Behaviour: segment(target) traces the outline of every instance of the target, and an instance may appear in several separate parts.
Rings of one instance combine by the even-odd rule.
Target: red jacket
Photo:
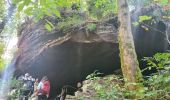
[[[39,91],[38,92],[44,95],[49,95],[50,91],[50,82],[47,80],[43,80],[45,81],[41,81],[39,84],[39,90],[38,88]]]

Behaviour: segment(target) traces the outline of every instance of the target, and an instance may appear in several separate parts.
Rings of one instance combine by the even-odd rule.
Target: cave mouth
[[[55,46],[46,50],[40,55],[31,63],[29,68],[22,70],[24,71],[18,70],[15,73],[16,76],[24,75],[23,74],[29,72],[33,77],[41,79],[44,75],[48,76],[49,79],[51,83],[51,97],[55,97],[56,95],[60,94],[62,86],[69,85],[73,87],[76,87],[78,82],[81,82],[85,80],[87,76],[88,75],[92,73],[96,70],[98,70],[98,72],[103,73],[101,76],[112,74],[116,69],[120,69],[119,51],[117,43],[104,42],[84,43],[77,42],[71,41],[67,41],[61,45]],[[70,89],[69,94],[73,95],[75,91],[75,89]]]

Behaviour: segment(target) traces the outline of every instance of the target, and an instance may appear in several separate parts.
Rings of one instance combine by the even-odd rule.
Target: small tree
[[[136,53],[135,50],[134,42],[131,29],[131,24],[129,11],[128,7],[127,0],[118,0],[118,17],[120,22],[119,33],[119,37],[118,35],[119,41],[119,47],[120,51],[121,65],[122,71],[125,81],[125,83],[128,89],[131,90],[136,90],[141,88],[143,86],[138,84],[139,83],[142,81],[142,76],[137,59]]]

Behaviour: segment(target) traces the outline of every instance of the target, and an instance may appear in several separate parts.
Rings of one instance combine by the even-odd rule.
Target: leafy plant
[[[117,0],[88,0],[87,3],[88,3],[88,7],[87,8],[89,13],[91,17],[95,18],[100,19],[104,16],[109,14],[110,13],[117,13]]]
[[[158,53],[156,54],[152,57],[143,57],[145,58],[142,60],[147,62],[147,68],[146,68],[142,71],[148,70],[152,70],[150,69],[154,68],[158,70],[159,73],[161,69],[162,70],[165,70],[169,65],[170,67],[170,53]]]
[[[148,79],[145,81],[144,82],[147,86],[145,97],[146,99],[147,97],[147,100],[151,99],[160,100],[166,100],[170,99],[170,83],[169,85],[170,79],[170,54],[168,53],[158,53],[156,54],[152,57],[146,57],[145,56],[144,61],[146,61],[148,66],[146,69],[143,70],[152,70],[150,69],[155,68],[159,71],[158,72],[152,75],[148,76]]]
[[[91,80],[90,83],[84,85],[89,87],[92,92],[93,89],[92,95],[89,96],[88,100],[113,100],[111,99],[118,100],[130,100],[128,99],[133,98],[132,96],[136,95],[140,97],[136,98],[138,100],[143,100],[141,99],[148,100],[169,100],[170,98],[170,75],[170,54],[168,53],[158,53],[151,57],[145,57],[144,60],[145,61],[147,62],[147,67],[149,67],[145,69],[145,71],[154,68],[155,68],[160,71],[158,72],[148,76],[147,77],[143,82],[145,87],[139,90],[128,90],[123,84],[123,79],[117,76],[113,75],[102,77],[96,77],[96,72],[91,73],[93,74],[88,75],[87,79]],[[80,100],[85,100],[87,96],[81,96]]]
[[[54,26],[50,21],[46,20],[45,28],[49,31],[53,31],[51,30],[55,27]]]
[[[19,80],[15,79],[17,78],[13,78],[9,81],[10,83],[10,93],[8,95],[8,100],[13,100],[19,98],[20,94],[21,96],[21,91],[23,88],[23,83]],[[8,84],[8,83],[7,82],[7,84]]]
[[[167,5],[169,2],[169,0],[155,0],[153,1],[158,2],[162,5]]]
[[[143,15],[145,16],[139,16],[139,22],[143,22],[144,21],[149,20],[153,17],[149,16]]]
[[[82,85],[90,89],[89,92],[90,92],[90,96],[78,96],[78,100],[87,100],[87,97],[89,97],[88,100],[113,100],[111,99],[116,100],[122,100],[124,99],[123,95],[123,91],[122,93],[120,86],[121,88],[121,82],[119,77],[117,76],[111,75],[103,77],[100,77],[94,78],[96,75],[94,73],[96,72],[94,72],[91,74],[87,76],[92,77],[92,78],[87,78],[91,81],[89,82],[87,82],[89,83]]]
[[[27,15],[32,17],[33,18],[37,21],[44,18],[44,16],[48,16],[56,18],[57,17],[61,18],[62,20],[62,17],[60,13],[63,9],[68,10],[72,9],[73,5],[78,5],[79,9],[77,9],[77,12],[82,12],[91,17],[90,19],[96,17],[99,19],[110,13],[117,13],[117,0],[89,0],[85,1],[79,0],[70,0],[72,1],[64,0],[37,0],[34,1],[30,0],[13,0],[13,3],[16,4],[17,8],[19,12],[23,12]],[[49,31],[51,31],[53,27],[53,24],[50,24],[48,21],[45,25],[46,29]],[[72,20],[71,18],[70,20]]]
[[[85,19],[84,19],[77,15],[73,15],[73,16],[68,17],[64,19],[61,19],[63,20],[59,22],[57,26],[57,29],[62,30],[62,29],[66,29],[73,26],[78,26],[85,22]]]
[[[86,26],[89,31],[94,31],[96,28],[96,24],[92,23],[88,23],[90,24],[86,24],[88,25]]]
[[[101,73],[96,70],[94,72],[86,77],[86,79],[88,79],[92,80],[97,79],[98,76],[103,74]]]
[[[2,21],[5,16],[5,0],[1,0],[0,3],[1,7],[0,5],[0,13],[1,11],[0,16],[0,23]]]
[[[139,20],[135,22],[131,23],[135,26],[141,25],[139,24],[145,21],[153,19],[152,18],[152,16],[142,15],[144,16],[139,16]],[[146,30],[147,30],[149,29],[145,26],[140,26]]]

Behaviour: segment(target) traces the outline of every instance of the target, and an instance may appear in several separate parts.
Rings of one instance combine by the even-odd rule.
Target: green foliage
[[[82,12],[90,15],[91,17],[96,18],[96,17],[99,19],[105,16],[110,13],[117,13],[117,0],[89,0],[85,1],[81,0],[70,0],[72,1],[64,0],[34,0],[36,1],[28,0],[13,0],[13,3],[16,4],[19,12],[24,12],[26,15],[31,16],[37,21],[41,19],[45,16],[56,17],[60,17],[61,19],[60,11],[64,9],[69,10],[73,8],[70,8],[74,5],[78,5],[79,9],[76,9]],[[52,28],[52,24],[46,23],[45,26],[48,31],[51,31],[53,27]],[[70,17],[70,20],[72,20],[67,22],[71,22],[68,24],[70,24],[74,23],[71,21],[73,21]],[[63,25],[58,25],[62,27],[64,27],[62,26],[66,24],[62,23]],[[69,18],[65,19],[68,20]],[[66,22],[65,20],[64,22]]]
[[[147,81],[145,81],[145,84],[149,85],[148,86],[146,92],[145,97],[149,99],[147,100],[151,99],[160,100],[169,100],[170,98],[170,93],[169,95],[170,90],[170,86],[169,82],[170,82],[169,78],[170,74],[170,70],[168,69],[169,70],[164,70],[162,74],[157,74],[157,73],[151,76],[149,76]]]
[[[170,81],[169,77],[170,75],[170,54],[168,53],[159,53],[155,54],[153,57],[147,58],[145,58],[144,61],[146,61],[148,65],[148,69],[150,70],[152,68],[156,68],[158,71],[158,73],[156,73],[148,77],[148,78],[145,82],[148,86],[147,94],[145,95],[148,99],[149,100],[149,99],[162,100],[169,100],[170,98],[170,93],[169,95],[170,89],[170,83],[169,85]]]
[[[111,13],[117,13],[117,0],[88,0],[87,3],[88,4],[88,8],[87,8],[90,15],[95,18],[100,19],[105,16]]]
[[[79,4],[81,6],[81,10],[84,9],[89,9],[89,10],[92,15],[93,12],[93,15],[98,14],[106,15],[106,14],[111,12],[113,13],[117,13],[117,0],[89,0],[85,1],[79,0],[70,0],[72,1],[64,0],[38,0],[34,1],[30,0],[13,0],[13,3],[17,4],[18,11],[23,11],[27,14],[30,15],[34,15],[34,13],[36,18],[37,16],[37,19],[41,19],[44,15],[52,16],[56,16],[60,17],[60,9],[62,8],[66,8],[70,9],[73,4]],[[84,4],[88,4],[89,6],[84,5]]]
[[[45,27],[48,31],[51,31],[52,29],[51,25],[47,23],[46,22]]]
[[[117,76],[113,75],[102,77],[104,78],[96,77],[96,72],[95,72],[90,75],[89,74],[87,79],[91,80],[90,81],[90,84],[88,81],[88,84],[85,84],[85,87],[87,87],[91,90],[89,91],[95,90],[90,94],[94,94],[89,96],[91,97],[87,99],[90,100],[127,100],[131,99],[135,95],[137,96],[135,100],[170,100],[170,76],[170,54],[168,53],[158,53],[151,57],[145,57],[144,60],[145,61],[147,62],[147,67],[144,71],[149,70],[152,68],[155,68],[159,71],[149,76],[143,81],[144,85],[144,88],[142,88],[139,90],[127,90],[126,86],[123,85],[123,80],[122,76],[121,78]],[[81,96],[80,100],[86,100],[86,98],[87,96],[82,95],[84,96]]]
[[[21,90],[23,90],[23,83],[15,78],[12,78],[10,81],[10,90],[11,90],[9,94],[8,95],[8,100],[14,100],[18,98],[21,94]],[[16,92],[11,92],[14,91]]]
[[[143,82],[147,85],[146,90],[145,98],[148,98],[145,100],[152,100],[150,99],[159,100],[169,100],[170,98],[170,93],[169,95],[170,89],[170,83],[169,85],[170,79],[169,80],[170,72],[170,54],[168,53],[158,53],[156,54],[152,57],[146,57],[145,56],[144,61],[146,61],[148,66],[145,70],[151,70],[152,68],[156,68],[158,72],[150,76],[147,77],[149,78],[145,81]]]
[[[132,25],[137,26],[139,25],[139,22],[133,22]]]
[[[14,3],[17,5],[18,11],[24,11],[27,15],[31,15],[35,17],[37,20],[42,19],[45,15],[50,16],[55,16],[60,17],[60,8],[66,7],[64,8],[70,8],[72,4],[79,2],[81,1],[79,0],[70,0],[72,1],[64,0],[38,0],[33,1],[31,0],[13,0],[13,4]]]
[[[152,57],[143,57],[145,58],[142,60],[147,62],[147,68],[142,71],[148,70],[151,70],[153,68],[157,69],[159,71],[166,68],[166,67],[170,66],[170,53],[158,53],[156,54]]]
[[[89,78],[89,80],[93,80],[98,79],[98,76],[103,74],[101,73],[96,70],[94,72],[86,77],[87,81]]]
[[[58,28],[60,30],[70,28],[68,27],[78,26],[84,23],[85,21],[86,20],[77,15],[73,15],[73,16],[68,17],[64,19],[61,19],[63,20],[59,22],[57,26],[57,30]]]
[[[86,24],[88,25],[86,26],[89,31],[94,31],[96,28],[96,24],[92,23],[88,23],[90,24]]]
[[[138,22],[133,22],[132,25],[137,26],[141,23],[145,21],[153,19],[152,18],[152,16],[142,15],[144,16],[139,16],[139,18]],[[146,30],[150,30],[145,26],[140,26]]]
[[[115,83],[114,82],[118,81],[118,77],[112,77],[114,76],[110,77],[106,80],[94,83],[94,87],[93,87],[95,90],[97,94],[96,97],[98,100],[109,100],[113,99],[114,100],[119,100],[117,99],[121,100],[119,99],[124,97],[122,97],[122,94],[119,89],[120,89],[120,85]],[[110,83],[113,83],[111,86]]]
[[[5,5],[5,0],[0,0],[0,6],[1,4],[0,9],[0,24],[1,22],[4,18],[5,14],[5,8],[6,10]]]
[[[161,7],[162,6],[169,5],[170,3],[168,0],[129,0],[129,4],[133,6],[135,6],[135,8],[138,8],[140,6],[148,6],[153,4],[157,4]]]
[[[16,89],[20,89],[22,86],[22,82],[16,79],[17,78],[12,78],[10,82],[10,86],[13,90],[13,88]]]
[[[90,90],[90,95],[91,93],[90,98],[86,98],[88,97],[89,97],[89,96],[78,96],[78,100],[123,100],[124,98],[120,88],[122,84],[121,83],[120,78],[118,76],[110,75],[102,78],[98,77],[96,77],[97,72],[93,72],[92,74],[88,75],[89,78],[87,79],[91,82],[87,82],[89,83],[82,85],[85,87],[89,88]]]
[[[23,88],[23,83],[15,78],[11,78],[10,80],[5,83],[5,85],[10,85],[10,90],[8,94],[7,92],[7,95],[8,99],[6,100],[14,100],[19,99],[17,98],[21,95],[21,91]],[[0,87],[2,84],[3,83],[0,83]]]
[[[46,20],[47,24],[46,22],[45,26],[48,31],[49,31],[53,30],[51,29],[54,28],[54,26],[50,21]]]
[[[149,16],[143,15],[145,16],[139,16],[139,22],[143,22],[144,21],[149,20],[153,17]]]
[[[152,0],[159,3],[162,5],[167,5],[169,3],[168,0]]]
[[[18,100],[18,98],[21,94],[21,90],[23,89],[23,83],[15,78],[12,78],[5,83],[1,83],[3,81],[0,81],[0,85],[1,87],[3,84],[8,85],[10,86],[10,90],[9,93],[4,93],[7,94],[7,98],[8,96],[7,100]]]

